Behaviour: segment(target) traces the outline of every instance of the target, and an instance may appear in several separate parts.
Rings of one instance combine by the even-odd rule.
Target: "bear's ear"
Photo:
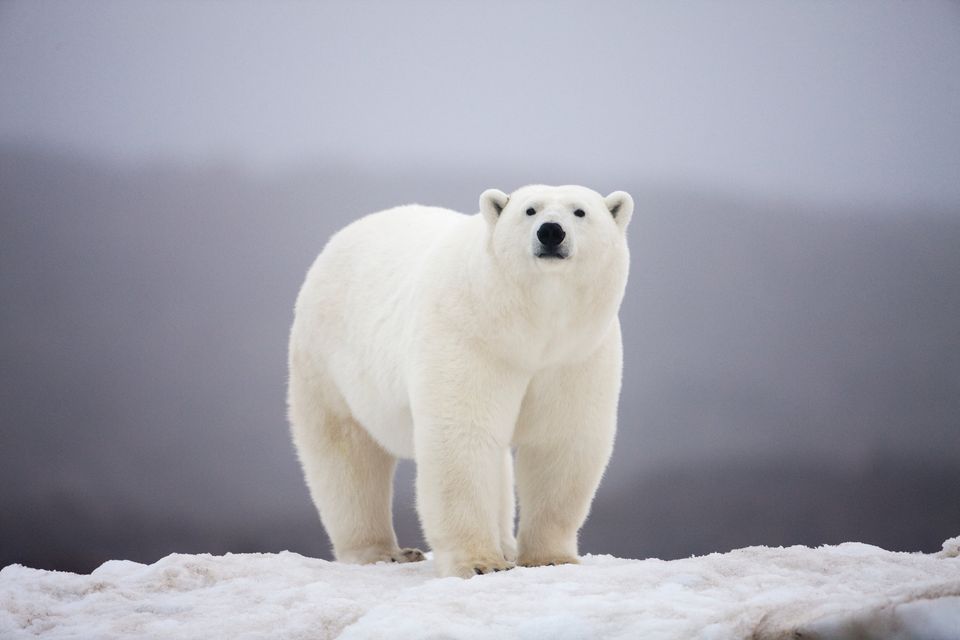
[[[625,230],[633,213],[634,205],[632,197],[627,193],[623,191],[615,191],[604,198],[605,204],[621,230]]]
[[[480,204],[480,211],[491,226],[495,225],[500,214],[507,204],[509,197],[507,194],[497,189],[488,189],[481,194],[479,202]]]

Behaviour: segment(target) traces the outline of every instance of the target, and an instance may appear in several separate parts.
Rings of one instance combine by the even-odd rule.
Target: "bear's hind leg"
[[[424,556],[418,549],[399,549],[392,523],[392,485],[397,459],[388,453],[345,411],[331,411],[325,404],[320,381],[317,376],[306,376],[291,367],[289,395],[289,414],[293,438],[311,496],[330,539],[336,559],[343,562],[364,564],[382,561],[407,562],[423,560]]]

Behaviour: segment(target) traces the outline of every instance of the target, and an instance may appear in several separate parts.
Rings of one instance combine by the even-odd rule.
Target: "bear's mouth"
[[[536,258],[555,259],[563,259],[567,256],[555,251],[542,251],[536,254]]]

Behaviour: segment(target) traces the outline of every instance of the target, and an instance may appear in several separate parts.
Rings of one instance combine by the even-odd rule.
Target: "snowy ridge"
[[[435,577],[432,562],[354,566],[308,558],[288,552],[278,554],[170,555],[151,565],[110,560],[89,575],[42,571],[11,564],[0,572],[0,638],[115,638],[132,636],[154,638],[548,638],[555,640],[587,638],[704,639],[751,638],[922,638],[926,640],[960,640],[960,537],[946,541],[940,554],[895,553],[857,542],[825,547],[751,548],[674,561],[620,559],[609,556],[585,556],[579,566],[524,568],[465,580]]]

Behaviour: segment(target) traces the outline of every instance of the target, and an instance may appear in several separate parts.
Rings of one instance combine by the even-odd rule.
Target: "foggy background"
[[[581,552],[671,558],[754,545],[821,544],[857,540],[897,550],[932,551],[960,530],[960,4],[953,2],[407,2],[403,3],[7,2],[0,11],[0,562],[87,572],[110,557],[150,562],[170,552],[291,551],[328,558],[328,544],[301,477],[284,419],[285,351],[293,301],[308,266],[333,231],[366,213],[410,201],[476,212],[479,193],[490,186],[510,191],[526,183],[580,183],[602,192],[627,189],[637,202],[629,233],[633,264],[623,309],[625,368],[617,446],[581,539]],[[411,462],[398,471],[395,516],[401,545],[422,545],[413,507]]]

